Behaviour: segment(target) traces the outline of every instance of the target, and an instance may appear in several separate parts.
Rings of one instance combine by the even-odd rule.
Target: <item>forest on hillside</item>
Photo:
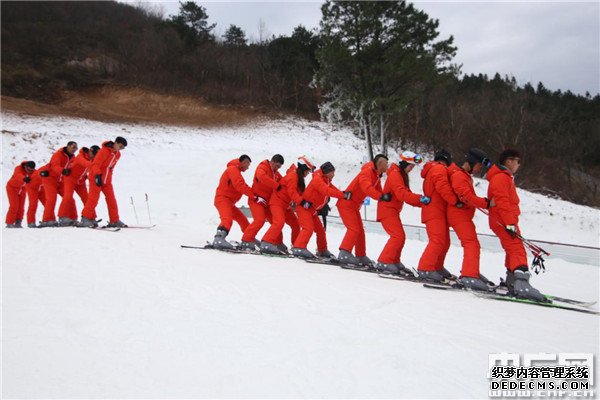
[[[450,149],[457,160],[471,146],[479,147],[495,158],[505,147],[522,150],[524,164],[516,179],[520,187],[584,204],[600,206],[600,96],[548,90],[541,82],[519,86],[512,76],[462,75],[452,59],[458,50],[450,38],[439,38],[436,21],[407,2],[324,2],[321,26],[313,31],[298,25],[290,34],[249,42],[241,28],[230,24],[222,37],[215,37],[213,24],[202,5],[192,2],[180,3],[179,15],[164,16],[151,10],[115,2],[1,2],[2,35],[1,86],[2,95],[58,103],[63,89],[78,90],[110,84],[145,88],[164,93],[193,96],[219,104],[249,105],[314,118],[323,118],[355,128],[357,134],[365,137],[371,153],[386,150],[388,145],[397,148],[416,147],[425,151],[441,147]],[[347,20],[358,21],[348,27]]]

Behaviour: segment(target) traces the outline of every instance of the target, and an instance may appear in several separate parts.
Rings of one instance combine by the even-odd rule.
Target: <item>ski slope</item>
[[[245,178],[248,183],[258,162],[278,152],[285,156],[286,166],[301,154],[309,157],[318,165],[329,160],[338,168],[333,182],[342,188],[353,178],[363,160],[362,143],[347,130],[336,130],[327,124],[291,119],[257,121],[252,125],[213,129],[152,125],[125,125],[56,117],[35,117],[2,113],[2,181],[4,185],[16,164],[26,158],[45,164],[53,151],[71,139],[86,147],[122,135],[130,142],[115,170],[114,183],[122,221],[136,223],[129,197],[133,198],[141,224],[148,223],[144,193],[149,195],[154,230],[123,230],[116,233],[73,228],[2,230],[2,396],[27,398],[108,397],[135,398],[295,398],[299,397],[364,398],[430,397],[441,398],[487,398],[488,353],[574,352],[599,354],[599,317],[591,315],[477,298],[469,293],[433,291],[418,284],[384,279],[368,274],[295,260],[180,249],[179,244],[200,245],[213,237],[219,219],[212,203],[215,187],[227,161],[247,152],[254,161]],[[530,238],[598,246],[599,211],[519,190],[523,209],[522,230]],[[548,273],[532,277],[532,283],[546,293],[585,300],[598,300],[600,265],[581,265],[548,258]],[[482,273],[495,280],[503,275],[503,253],[482,252]],[[426,243],[409,239],[403,254],[403,263],[415,267]],[[387,237],[369,232],[367,246],[369,257],[376,259]],[[452,245],[445,265],[458,274],[463,250]],[[331,251],[335,251],[345,232],[333,224],[327,229]],[[407,223],[420,224],[419,210],[406,205],[401,218]],[[411,173],[411,187],[418,192],[422,182],[417,169]],[[481,232],[490,233],[486,219],[479,215],[475,223]],[[480,179],[476,191],[484,196],[488,183]],[[240,231],[235,227],[229,237],[239,241]],[[99,217],[108,218],[101,199]],[[6,214],[7,200],[3,194],[2,212]],[[368,211],[374,217],[374,201]]]

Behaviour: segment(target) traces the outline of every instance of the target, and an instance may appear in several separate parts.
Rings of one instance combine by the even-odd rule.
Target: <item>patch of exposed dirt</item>
[[[230,125],[242,125],[267,114],[264,110],[255,109],[250,107],[220,106],[210,104],[198,98],[160,94],[143,89],[109,86],[76,92],[68,91],[61,93],[62,100],[55,104],[50,104],[6,96],[1,96],[0,106],[2,110],[31,115],[57,115],[75,117],[110,122],[147,122],[174,125],[200,126],[204,127]]]

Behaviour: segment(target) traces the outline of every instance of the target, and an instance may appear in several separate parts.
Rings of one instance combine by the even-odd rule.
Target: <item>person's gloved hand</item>
[[[309,209],[312,205],[312,203],[303,199],[300,204],[304,209]]]
[[[255,196],[254,199],[256,202],[256,203],[265,207],[267,206],[267,200],[259,196]]]
[[[28,176],[25,176],[23,179],[23,180],[25,183],[29,183],[31,180],[32,179]]]
[[[67,176],[69,176],[71,172],[71,169],[70,168],[66,168],[62,170],[62,175]]]
[[[352,192],[348,191],[343,192],[344,194],[344,199],[346,200],[350,200],[352,196]]]
[[[506,231],[513,237],[515,237],[517,234],[517,227],[514,225],[507,225],[505,228]]]
[[[97,175],[95,175],[95,184],[100,187],[101,186],[103,185],[102,178],[103,177],[99,174]]]
[[[390,202],[391,200],[391,193],[383,193],[379,199],[379,200],[385,202]]]
[[[45,170],[46,171],[41,171],[40,174],[41,177],[48,177],[49,175],[49,171]]]
[[[423,195],[424,196],[421,196],[419,201],[420,201],[421,204],[426,205],[430,204],[431,200],[431,198]]]
[[[464,203],[460,202],[462,201],[457,201],[455,205],[455,207],[460,209],[464,207]]]

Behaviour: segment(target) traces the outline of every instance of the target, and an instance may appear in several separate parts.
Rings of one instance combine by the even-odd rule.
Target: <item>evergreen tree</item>
[[[237,26],[232,24],[227,30],[223,36],[225,44],[231,46],[237,47],[241,47],[246,46],[247,40],[244,32],[241,28]]]
[[[208,25],[208,15],[205,8],[191,1],[180,2],[179,14],[170,18],[169,21],[189,48],[193,48],[203,43],[212,42],[216,39],[211,32],[217,24]]]

